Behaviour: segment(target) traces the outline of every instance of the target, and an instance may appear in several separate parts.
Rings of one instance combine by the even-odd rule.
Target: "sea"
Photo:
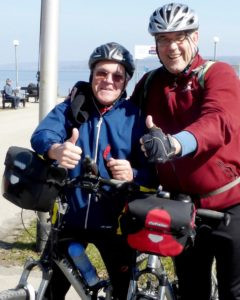
[[[58,81],[58,97],[64,97],[68,95],[70,90],[77,81],[88,81],[90,73],[88,67],[87,61],[80,61],[76,62],[59,62]],[[155,58],[151,58],[149,59],[135,60],[136,70],[134,75],[131,81],[129,82],[127,90],[127,94],[130,95],[139,79],[147,72],[160,66],[159,61]],[[18,71],[18,85],[22,87],[26,87],[30,83],[37,84],[37,68],[31,63],[23,63],[19,64]],[[9,78],[13,80],[13,86],[16,85],[16,73],[14,65],[0,65],[0,89],[2,89],[5,84],[6,79]],[[224,56],[222,57],[218,57],[218,61],[223,61],[229,63],[235,70],[238,76],[240,77],[240,56]],[[210,59],[212,58],[207,56],[203,58]]]

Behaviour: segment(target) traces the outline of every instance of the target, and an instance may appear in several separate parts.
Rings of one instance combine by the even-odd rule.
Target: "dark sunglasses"
[[[117,83],[119,83],[124,82],[125,78],[125,76],[121,74],[116,73],[112,73],[102,70],[96,70],[94,73],[94,77],[98,80],[104,80],[109,76],[107,75],[111,74],[112,78],[113,81]]]

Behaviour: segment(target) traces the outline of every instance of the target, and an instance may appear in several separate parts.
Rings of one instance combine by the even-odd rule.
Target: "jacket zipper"
[[[101,127],[103,119],[102,115],[101,115],[99,111],[100,116],[99,120],[96,127],[97,127],[96,145],[95,150],[94,161],[96,164],[97,160],[98,149],[99,143],[99,139]],[[91,202],[92,195],[90,193],[88,196],[88,202],[86,215],[85,219],[84,228],[87,229],[87,226],[89,214]]]

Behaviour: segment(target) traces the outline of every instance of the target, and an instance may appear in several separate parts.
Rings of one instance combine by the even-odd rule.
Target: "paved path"
[[[17,110],[9,109],[2,109],[0,104],[0,181],[2,180],[2,176],[4,169],[4,161],[7,150],[10,146],[20,146],[30,148],[30,143],[29,141],[32,133],[38,123],[39,117],[39,104],[35,103],[27,102],[24,109],[21,108]],[[21,218],[21,209],[11,203],[2,197],[0,193],[0,242],[11,241],[17,233],[18,231],[23,229]],[[0,266],[0,291],[10,288],[16,287],[23,267],[9,266]],[[35,271],[31,277],[31,282],[35,287],[38,284],[40,276],[39,272]],[[35,216],[34,212],[24,211],[23,218],[26,223]],[[71,289],[66,299],[72,300],[79,299],[74,290]]]
[[[15,288],[20,278],[20,275],[22,271],[22,268],[18,266],[19,267],[13,266],[15,267],[4,267],[0,266],[0,291],[2,291],[11,288]],[[41,276],[40,272],[36,271],[33,271],[29,277],[29,281],[28,281],[34,288],[38,287],[40,282]],[[71,288],[65,298],[65,300],[77,300],[81,299],[79,297],[73,288]]]
[[[26,103],[26,107],[23,109],[14,110],[12,109],[4,109],[0,108],[0,139],[1,143],[0,150],[0,180],[2,179],[2,175],[4,170],[4,161],[7,150],[9,147],[14,145],[19,146],[30,148],[30,144],[29,140],[34,129],[38,123],[38,111],[39,103]],[[1,209],[0,210],[0,241],[6,239],[9,234],[13,234],[12,230],[16,229],[20,226],[21,222],[20,213],[21,209],[11,203],[0,196]],[[26,211],[25,213],[25,219],[30,215],[34,213]]]

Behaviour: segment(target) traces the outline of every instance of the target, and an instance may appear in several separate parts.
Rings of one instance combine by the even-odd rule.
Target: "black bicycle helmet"
[[[41,158],[34,152],[28,149],[15,146],[13,146],[8,149],[5,160],[5,168],[2,181],[2,196],[19,207],[30,210],[46,212],[50,211],[53,206],[53,204],[60,191],[61,182],[65,179],[67,174],[65,169],[54,166],[51,165]]]
[[[163,6],[155,10],[151,16],[148,29],[149,33],[154,36],[159,33],[166,33],[182,31],[188,31],[197,30],[199,26],[198,20],[198,16],[196,14],[194,10],[190,9],[187,5],[178,3],[171,3]]]
[[[104,44],[96,48],[91,55],[89,59],[89,67],[92,72],[94,67],[98,62],[105,60],[114,61],[115,61],[121,64],[125,67],[126,71],[130,78],[133,76],[135,68],[133,57],[129,51],[121,45],[115,42],[109,42],[111,43]]]

